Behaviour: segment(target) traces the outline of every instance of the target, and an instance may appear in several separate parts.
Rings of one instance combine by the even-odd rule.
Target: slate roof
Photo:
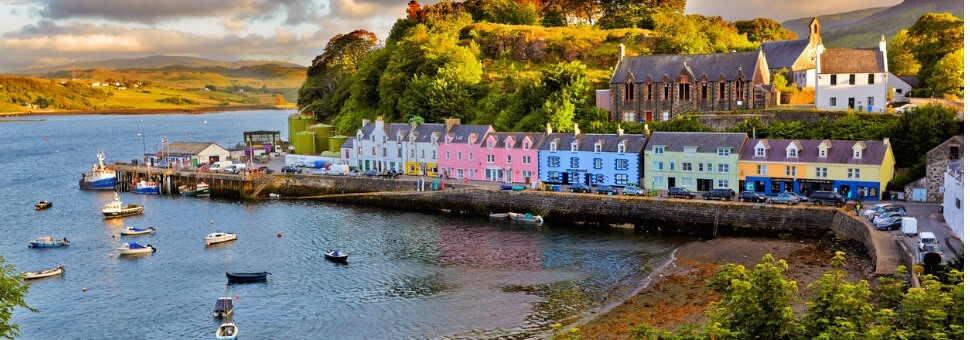
[[[486,140],[485,137],[490,130],[491,126],[487,125],[460,125],[460,124],[452,127],[448,134],[453,137],[452,143],[467,143],[468,139],[471,134],[476,134],[478,139],[476,141],[473,145],[481,145]]]
[[[390,123],[392,124],[384,123],[384,130],[387,136],[389,141],[396,141],[399,133],[401,136],[402,140],[406,140],[411,128],[410,124],[406,123]]]
[[[717,148],[730,147],[730,154],[739,154],[744,146],[747,136],[745,133],[726,133],[704,132],[653,132],[646,146],[647,150],[652,150],[654,146],[665,145],[665,149],[674,152],[683,152],[684,147],[691,146],[697,147],[697,152],[702,153],[717,153]]]
[[[544,133],[534,133],[512,132],[494,132],[488,134],[488,137],[494,137],[496,140],[495,148],[505,148],[506,146],[505,142],[508,136],[512,136],[514,140],[514,144],[510,147],[514,149],[522,149],[522,143],[525,139],[527,137],[531,138],[532,142],[530,149],[533,150],[538,149],[545,135]]]
[[[863,150],[861,159],[853,159],[853,146],[860,141],[829,140],[832,146],[827,153],[827,157],[819,158],[818,146],[823,140],[798,140],[802,147],[798,158],[787,158],[787,149],[792,140],[785,139],[752,139],[747,142],[739,160],[743,161],[762,162],[811,163],[846,164],[873,165],[881,165],[888,148],[882,141],[861,141],[867,147]],[[768,146],[765,157],[755,157],[755,146],[764,141]]]
[[[553,133],[546,136],[542,141],[539,146],[539,150],[555,151],[570,150],[570,146],[572,142],[577,138],[573,133]],[[557,148],[553,150],[550,149],[550,145],[553,141],[557,141]]]
[[[821,65],[821,74],[873,73],[887,72],[882,55],[878,48],[867,49],[834,48],[824,50],[819,58]]]
[[[797,40],[792,40],[764,42],[759,46],[765,55],[766,61],[769,69],[778,69],[785,68],[792,69],[794,64],[803,53],[809,45],[810,41],[807,39],[801,39]]]
[[[351,138],[346,139],[344,142],[341,146],[342,149],[353,149],[353,145],[355,141],[355,139]]]
[[[595,143],[602,142],[602,152],[611,152],[616,153],[621,142],[627,142],[626,153],[642,153],[647,141],[643,135],[635,134],[626,134],[622,135],[610,134],[580,134],[578,137],[571,133],[555,133],[547,136],[542,141],[538,148],[541,150],[550,151],[550,145],[552,141],[558,141],[556,151],[570,151],[572,142],[578,139],[579,143],[578,151],[589,152],[595,152]]]
[[[375,128],[376,124],[373,122],[371,122],[361,128],[362,135],[362,139],[369,139]]]
[[[445,129],[444,124],[429,124],[418,124],[412,133],[416,132],[417,136],[414,141],[417,142],[432,142],[432,135],[436,132],[438,133],[440,138],[444,135]]]
[[[619,62],[611,80],[610,84],[622,84],[629,71],[632,73],[637,83],[644,83],[648,78],[652,78],[654,82],[659,82],[666,75],[673,80],[684,67],[685,63],[695,78],[700,79],[705,73],[711,81],[717,79],[722,75],[732,80],[740,68],[747,79],[751,79],[757,69],[759,52],[753,52],[742,52],[711,54],[702,54],[688,55],[684,54],[666,55],[653,55],[625,57]]]
[[[172,155],[196,155],[211,145],[215,144],[217,146],[222,147],[213,142],[170,142],[159,152]]]

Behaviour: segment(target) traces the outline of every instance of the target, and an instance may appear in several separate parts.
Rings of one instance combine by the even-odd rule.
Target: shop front
[[[813,192],[817,191],[821,191],[832,192],[836,187],[835,182],[831,180],[807,179],[797,179],[798,187],[798,192],[804,195],[809,195]]]
[[[879,200],[881,195],[880,184],[879,182],[849,181],[835,181],[833,186],[844,198],[853,200],[860,199],[865,201],[874,200]]]

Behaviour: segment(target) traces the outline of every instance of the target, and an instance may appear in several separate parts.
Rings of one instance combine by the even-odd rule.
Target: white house
[[[893,100],[902,98],[914,88],[916,84],[912,84],[907,80],[895,75],[896,74],[889,73],[889,84],[890,88],[893,92]],[[909,78],[914,78],[912,77],[906,77]]]
[[[950,171],[945,175],[944,184],[944,190],[943,213],[944,219],[954,233],[962,240],[964,239],[964,231],[963,222],[964,218],[963,209],[964,200],[963,171],[963,165],[962,161],[950,163]]]
[[[342,145],[340,151],[340,164],[344,164],[349,165],[352,167],[356,167],[358,163],[358,152],[355,146],[356,138],[350,138],[345,141]]]
[[[437,176],[438,170],[438,145],[446,131],[446,124],[425,124],[411,123],[411,128],[404,146],[405,151],[404,156],[404,162],[405,166],[404,173],[409,175],[426,176]]]
[[[362,121],[362,128],[358,130],[354,139],[355,148],[358,152],[356,168],[363,170],[390,171],[404,172],[403,155],[403,143],[410,129],[410,124],[399,123],[385,124],[380,116],[373,123],[366,119]]]
[[[889,75],[887,66],[886,43],[884,37],[877,48],[871,49],[857,49],[839,48],[827,49],[819,45],[818,62],[816,68],[818,79],[815,95],[815,107],[820,110],[845,110],[850,108],[864,112],[886,112],[886,100],[889,89]]]

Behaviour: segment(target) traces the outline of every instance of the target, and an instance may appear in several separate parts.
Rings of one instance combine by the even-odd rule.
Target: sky
[[[66,64],[73,62],[164,55],[192,56],[225,61],[250,60],[280,60],[305,65],[322,52],[328,40],[335,35],[365,28],[384,39],[397,18],[404,17],[407,0],[62,0],[0,0],[0,71]],[[780,22],[788,19],[896,4],[898,0],[824,0],[802,1],[780,0],[687,0],[687,12],[708,15],[719,15],[728,20],[768,17]]]

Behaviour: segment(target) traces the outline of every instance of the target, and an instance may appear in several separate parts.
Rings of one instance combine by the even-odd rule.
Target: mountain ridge
[[[934,12],[947,12],[959,17],[963,17],[963,2],[958,0],[905,0],[897,4],[889,7],[878,7],[820,16],[822,40],[825,46],[835,48],[867,48],[876,47],[881,37],[885,37],[888,42],[899,30],[909,28],[924,14]],[[808,34],[808,24],[813,17],[806,17],[782,22],[783,27],[803,37]]]
[[[118,58],[94,61],[78,62],[71,64],[15,70],[7,73],[14,74],[31,74],[35,75],[74,69],[101,69],[110,70],[133,69],[159,69],[172,66],[199,67],[221,67],[229,69],[238,69],[244,67],[270,64],[290,68],[306,68],[304,66],[289,62],[268,60],[221,61],[195,57],[181,56],[154,55],[140,58]]]

